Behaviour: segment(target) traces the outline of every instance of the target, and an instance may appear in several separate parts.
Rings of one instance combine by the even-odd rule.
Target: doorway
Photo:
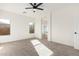
[[[47,41],[48,39],[48,24],[47,20],[42,20],[42,21],[41,24],[42,22],[41,28],[42,26],[42,39]]]

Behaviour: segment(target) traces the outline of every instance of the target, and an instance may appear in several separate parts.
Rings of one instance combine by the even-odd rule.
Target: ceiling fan
[[[33,13],[34,12],[35,12],[36,9],[41,10],[45,10],[41,8],[38,7],[40,6],[44,3],[28,3],[33,7],[28,7],[24,9],[34,9]]]

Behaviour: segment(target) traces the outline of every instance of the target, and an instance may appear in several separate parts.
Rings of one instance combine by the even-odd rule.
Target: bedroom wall
[[[74,18],[73,18],[75,10],[74,12],[74,6],[72,5],[65,4],[67,5],[62,4],[61,6],[59,5],[56,7],[52,8],[52,27],[51,25],[52,29],[52,41],[56,42],[67,45],[72,46],[74,46],[74,35],[73,37],[74,33],[74,23],[73,22]]]
[[[40,16],[36,16],[36,20],[35,23],[36,21],[35,25],[36,23],[35,28],[35,36],[40,39],[42,38],[41,27],[41,17]]]
[[[37,24],[36,18],[26,16],[20,15],[13,13],[1,10],[0,11],[0,18],[10,19],[10,24],[11,22],[10,27],[10,31],[11,29],[10,33],[12,33],[10,35],[0,36],[0,43],[12,41],[24,39],[35,37],[39,37],[40,38],[41,37],[41,34],[39,32],[41,27],[40,26],[40,19],[38,23]],[[28,24],[29,22],[33,22],[39,26],[36,26],[35,24],[35,34],[29,34],[29,28]],[[30,16],[30,15],[29,14],[29,16]],[[39,35],[40,35],[40,36],[39,36]]]

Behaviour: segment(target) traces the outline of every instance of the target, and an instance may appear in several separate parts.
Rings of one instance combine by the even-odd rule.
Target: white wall
[[[41,17],[37,16],[39,17],[36,17],[36,21],[35,25],[36,23],[35,28],[35,32],[36,30],[35,34],[37,38],[41,39],[42,38],[41,27]]]
[[[73,39],[74,35],[73,37],[74,33],[74,25],[73,21],[74,17],[73,19],[74,12],[73,14],[74,10],[73,11],[74,7],[72,6],[67,5],[69,6],[63,6],[63,5],[59,7],[57,7],[52,9],[52,41],[56,42],[67,45],[72,46],[74,46],[74,37]]]
[[[40,19],[39,22],[38,20],[36,21],[36,18],[24,16],[13,13],[1,10],[0,11],[0,18],[2,19],[6,18],[4,19],[10,19],[11,23],[10,28],[11,32],[10,30],[11,34],[10,35],[2,36],[0,36],[0,43],[12,41],[23,39],[25,39],[35,37],[39,37],[40,38],[41,37],[41,34],[39,33],[41,26],[40,28],[41,24],[40,26]],[[35,34],[31,34],[33,35],[29,34],[29,25],[28,27],[29,23],[30,22],[34,22],[36,24],[35,27]],[[38,21],[38,22],[37,24],[37,21]],[[30,16],[30,15],[29,14],[29,16]],[[39,35],[40,35],[40,36],[39,36]]]

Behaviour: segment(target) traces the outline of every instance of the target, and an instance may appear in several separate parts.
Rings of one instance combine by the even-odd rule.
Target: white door
[[[79,49],[79,14],[76,13],[75,15],[74,24],[74,47],[75,49]]]

